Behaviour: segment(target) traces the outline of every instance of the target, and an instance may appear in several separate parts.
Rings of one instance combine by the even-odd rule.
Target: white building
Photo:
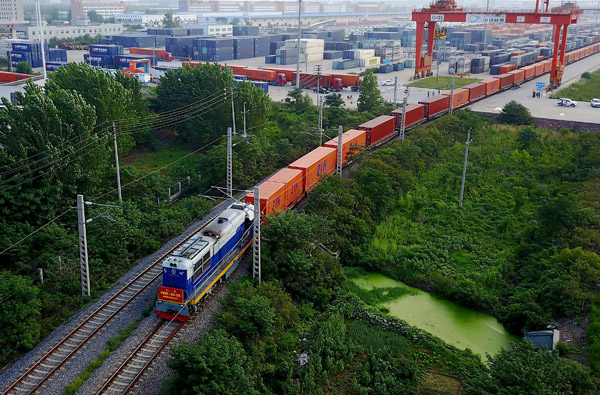
[[[122,33],[124,31],[123,24],[119,23],[86,25],[50,25],[43,21],[42,23],[44,40],[47,41],[54,37],[59,39],[74,38],[88,34],[92,36],[100,35],[114,35]],[[18,28],[18,30],[24,34],[22,38],[33,41],[39,41],[38,26],[28,26],[24,28]]]
[[[85,19],[90,11],[95,11],[104,18],[110,18],[118,14],[126,13],[126,5],[124,2],[110,1],[93,1],[71,0],[71,9],[72,19]]]
[[[23,0],[0,0],[0,22],[20,22],[24,21]]]
[[[115,21],[118,23],[122,23],[126,25],[140,25],[148,27],[162,27],[164,15],[150,15],[138,13],[125,13],[115,15]],[[177,13],[173,15],[173,19],[180,22],[182,24],[197,23],[197,15],[194,13]]]

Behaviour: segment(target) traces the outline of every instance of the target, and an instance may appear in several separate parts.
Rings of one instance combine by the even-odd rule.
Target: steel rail
[[[209,222],[218,216],[221,211],[217,209],[228,201],[224,201],[215,207],[216,213],[208,218],[203,220],[197,229],[158,258],[126,284],[122,288],[99,307],[63,338],[12,384],[4,391],[2,395],[26,393],[30,394],[34,393],[51,377],[101,329],[125,307],[162,274],[162,269],[160,265],[163,259],[186,242]],[[74,344],[67,343],[70,339]],[[143,279],[144,275],[150,278]],[[61,349],[63,345],[67,350]],[[124,302],[118,298],[124,298]]]
[[[172,339],[185,323],[172,321],[162,321],[152,330],[119,367],[111,377],[110,377],[96,394],[110,393],[127,394],[135,385],[143,375],[148,368]],[[141,353],[153,347],[153,343],[158,340],[160,344],[156,350],[152,351],[150,356],[141,355]],[[164,330],[159,329],[166,328],[172,325],[174,326],[171,331],[166,333],[166,337],[162,338]],[[141,362],[141,366],[135,366],[135,362],[140,362],[138,358],[140,356],[146,360]],[[113,384],[125,386],[126,388],[114,389]],[[117,383],[117,379],[125,381],[125,384],[121,381]],[[133,377],[123,377],[127,375],[133,375]]]

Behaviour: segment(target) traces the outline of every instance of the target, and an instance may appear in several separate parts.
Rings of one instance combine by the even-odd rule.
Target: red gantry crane
[[[532,24],[553,24],[553,31],[554,49],[550,74],[550,88],[556,88],[561,84],[565,53],[568,25],[577,23],[580,10],[574,9],[564,9],[548,11],[549,5],[549,0],[544,0],[545,8],[544,12],[538,9],[540,0],[536,0],[536,6],[535,11],[465,11],[456,5],[455,0],[438,0],[427,8],[412,11],[412,20],[416,22],[416,46],[415,79],[431,75],[431,65],[433,57],[434,41],[437,23],[442,22],[446,23],[450,22],[463,23],[467,22],[476,23],[509,23]],[[425,26],[428,30],[427,49],[424,54],[422,48]],[[560,47],[560,58],[559,55],[559,43],[561,43],[561,28],[562,30],[562,43]]]

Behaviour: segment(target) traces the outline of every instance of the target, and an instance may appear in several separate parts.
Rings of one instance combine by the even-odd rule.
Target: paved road
[[[545,75],[541,77],[525,83],[518,89],[509,90],[484,99],[470,106],[475,111],[499,113],[504,105],[511,100],[515,100],[526,106],[535,117],[554,119],[561,119],[585,122],[600,123],[600,109],[591,107],[588,102],[580,102],[576,108],[565,108],[557,106],[556,100],[550,99],[545,95],[541,98],[533,98],[532,93],[535,88],[535,82],[545,82],[547,85],[549,81],[549,76]],[[566,67],[563,77],[563,83],[562,87],[567,86],[579,80],[582,73],[586,71],[592,71],[600,68],[600,52],[577,62]]]

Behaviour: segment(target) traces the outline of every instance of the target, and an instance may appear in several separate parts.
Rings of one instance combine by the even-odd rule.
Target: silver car
[[[595,98],[590,101],[590,103],[591,107],[596,108],[600,108],[600,99],[596,98]]]
[[[577,104],[577,102],[567,98],[562,98],[557,101],[557,105],[562,106],[575,107]]]

